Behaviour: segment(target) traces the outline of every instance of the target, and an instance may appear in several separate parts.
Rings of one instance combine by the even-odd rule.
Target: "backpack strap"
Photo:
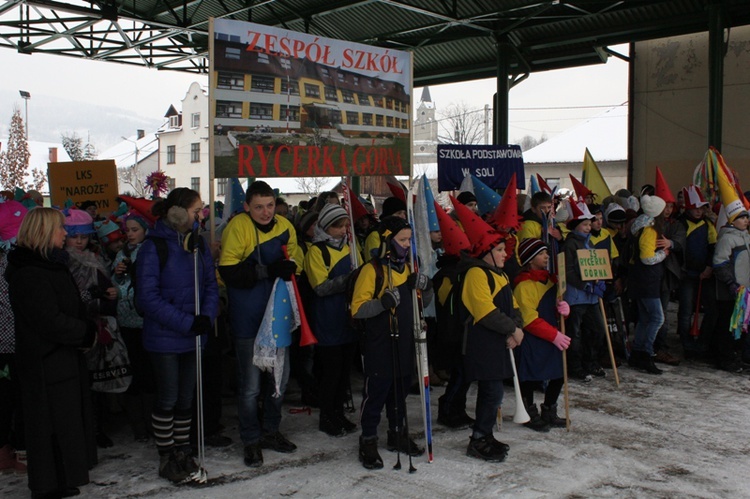
[[[312,245],[319,248],[321,252],[324,264],[326,268],[330,274],[331,268],[331,257],[329,248],[325,241],[318,241]]]

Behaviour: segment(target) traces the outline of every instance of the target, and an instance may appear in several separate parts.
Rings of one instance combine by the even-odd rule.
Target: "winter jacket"
[[[8,284],[5,278],[5,271],[7,267],[7,254],[4,250],[0,250],[0,354],[15,353],[15,334],[13,313],[11,307],[8,292]]]
[[[717,233],[713,224],[705,218],[695,220],[686,212],[680,217],[679,222],[685,229],[686,233],[686,237],[683,266],[684,272],[690,277],[696,277],[712,264],[714,248],[717,240]]]
[[[163,220],[159,220],[139,250],[136,264],[137,302],[144,315],[143,330],[143,343],[146,351],[158,353],[183,353],[195,350],[195,336],[191,329],[195,315],[194,255],[183,248],[184,236],[171,227]],[[198,254],[198,276],[200,303],[200,314],[208,316],[213,323],[218,313],[218,291],[214,263],[206,241],[202,240],[201,249]],[[167,258],[163,268],[160,264],[156,248],[152,238],[163,238],[167,244]]]
[[[139,329],[143,328],[143,318],[137,311],[135,305],[135,293],[130,272],[134,272],[136,268],[136,260],[138,251],[143,243],[139,243],[134,249],[124,249],[119,252],[115,258],[112,265],[113,269],[126,258],[130,259],[131,263],[127,274],[117,274],[113,272],[113,282],[117,288],[118,293],[117,310],[117,319],[119,326],[128,328]]]
[[[597,284],[592,281],[583,281],[581,277],[581,270],[578,261],[577,251],[581,249],[592,249],[589,235],[578,232],[572,231],[567,236],[562,249],[565,253],[565,265],[566,289],[564,297],[565,301],[571,306],[578,305],[589,305],[598,303],[599,296],[594,293]]]
[[[664,261],[664,276],[662,282],[662,291],[671,291],[678,288],[682,277],[682,269],[684,261],[684,252],[686,241],[686,231],[683,225],[676,220],[670,219],[666,223],[664,229],[664,237],[670,240],[672,244],[669,254]]]
[[[631,268],[629,272],[629,282],[628,287],[631,298],[661,298],[661,287],[664,271],[664,261],[667,255],[663,250],[656,250],[657,233],[653,226],[655,219],[646,215],[640,215],[631,226],[631,232],[634,236],[632,243],[633,253],[631,257]]]
[[[53,260],[48,260],[27,248],[17,247],[9,253],[6,275],[9,285],[10,301],[14,314],[17,339],[16,350],[19,377],[23,394],[23,410],[26,429],[26,448],[28,453],[29,487],[33,493],[41,493],[83,485],[89,482],[88,471],[97,461],[89,386],[89,378],[83,351],[94,344],[95,324],[86,320],[87,313],[65,259],[67,253],[61,250],[53,251]]]
[[[746,231],[742,231],[731,225],[726,225],[720,229],[713,258],[714,275],[717,282],[716,296],[717,300],[736,300],[737,292],[736,288],[740,286],[750,287],[750,234]]]

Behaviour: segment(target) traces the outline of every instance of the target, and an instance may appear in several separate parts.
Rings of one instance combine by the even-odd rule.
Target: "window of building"
[[[328,68],[322,67],[321,66],[320,71],[322,76],[329,77],[330,75]]]
[[[305,96],[310,97],[315,97],[319,98],[320,96],[320,88],[318,85],[308,84],[310,83],[305,83]]]
[[[348,124],[352,124],[357,125],[359,124],[359,117],[357,112],[346,111],[346,119]]]
[[[348,90],[342,90],[342,96],[343,102],[353,104],[354,102],[354,93]]]
[[[174,178],[170,177],[168,177],[167,180],[167,186],[170,191],[175,189],[176,185],[176,182]]]
[[[359,84],[359,77],[357,76],[353,76],[353,84],[356,86],[360,85]]]
[[[341,123],[342,118],[341,113],[342,112],[336,111],[331,111],[329,115],[329,118],[331,125],[335,125]]]
[[[282,68],[286,70],[290,70],[291,68],[291,60],[288,58],[281,58],[280,60],[280,64]]]
[[[281,109],[282,115],[282,120],[286,120],[288,115],[289,121],[300,121],[300,106],[292,106],[282,105]]]
[[[191,177],[191,189],[197,192],[200,192],[200,177]]]
[[[217,179],[217,195],[221,196],[225,196],[226,194],[226,190],[228,182],[228,179],[224,178],[221,178]]]
[[[169,124],[170,128],[179,128],[180,124],[180,116],[178,115],[173,115],[175,116],[170,116],[169,120]]]
[[[200,143],[191,143],[191,163],[195,163],[200,162]]]
[[[218,100],[216,104],[216,117],[223,118],[242,118],[242,103],[237,101],[222,101]]]
[[[240,90],[244,90],[244,77],[242,74],[222,72],[219,72],[217,79],[217,88],[221,89]]]
[[[167,164],[172,164],[176,163],[176,152],[175,145],[168,145],[167,148]]]
[[[393,109],[393,99],[389,98],[386,98],[386,108],[389,109]]]
[[[272,77],[253,75],[251,81],[251,91],[273,93],[274,91],[274,78]]]
[[[333,87],[326,86],[325,89],[325,100],[330,101],[338,101],[338,98],[337,93],[335,88]]]
[[[250,119],[271,120],[273,119],[273,104],[258,103],[254,103],[250,102]]]
[[[372,98],[373,98],[374,106],[382,108],[383,106],[383,99],[381,96],[377,96],[373,95]]]
[[[240,48],[230,47],[226,47],[225,53],[225,57],[226,59],[230,59],[239,60],[241,52]]]
[[[376,126],[383,126],[383,116],[381,115],[376,115]]]
[[[364,93],[357,93],[359,105],[370,106],[370,101],[368,95]]]
[[[338,73],[338,81],[343,83],[345,81],[345,77],[343,73]]]
[[[386,126],[390,128],[394,127],[393,126],[393,117],[389,116],[387,116],[386,119]]]
[[[281,78],[281,94],[299,95],[299,80],[292,78]]]
[[[262,64],[269,64],[270,62],[269,55],[265,53],[258,52],[258,62]]]
[[[363,125],[366,125],[371,126],[373,122],[372,118],[372,114],[368,114],[370,113],[366,114],[363,114]]]
[[[191,126],[192,128],[196,128],[200,127],[200,113],[192,113],[191,116]]]

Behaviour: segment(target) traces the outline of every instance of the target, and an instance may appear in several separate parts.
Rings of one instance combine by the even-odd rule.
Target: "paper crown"
[[[520,224],[518,215],[517,198],[517,186],[516,173],[514,172],[505,190],[504,194],[491,219],[490,223],[496,230],[505,231],[512,228],[518,230]]]
[[[429,229],[432,232],[441,230],[437,216],[436,203],[426,175],[423,175],[422,180],[423,193],[424,195],[427,213],[427,218]]]
[[[725,210],[728,222],[730,223],[740,216],[747,216],[748,212],[736,188],[731,183],[723,170],[719,168],[717,177],[721,201]]]
[[[586,196],[593,196],[593,192],[571,174],[569,176],[573,185],[576,196],[578,200],[585,201]]]
[[[656,175],[655,190],[655,194],[661,198],[667,203],[677,203],[659,167],[656,167]]]
[[[683,198],[685,207],[685,209],[695,209],[700,208],[709,204],[706,200],[701,190],[694,184],[690,184],[682,189]]]
[[[499,233],[464,205],[451,196],[450,198],[458,217],[471,245],[469,253],[472,257],[479,257],[493,248],[498,244],[504,240],[505,236]]]
[[[498,206],[501,200],[501,196],[498,194],[490,187],[476,177],[472,175],[472,179],[474,186],[474,194],[476,197],[478,210],[480,215],[484,215],[493,212]]]
[[[453,219],[448,215],[444,209],[434,202],[435,211],[442,237],[442,243],[445,254],[458,256],[461,251],[470,251],[471,245],[467,236]]]

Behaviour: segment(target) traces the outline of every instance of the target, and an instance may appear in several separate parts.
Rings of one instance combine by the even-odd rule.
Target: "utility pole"
[[[484,143],[485,145],[489,145],[489,115],[490,109],[489,105],[485,104],[484,107]]]

